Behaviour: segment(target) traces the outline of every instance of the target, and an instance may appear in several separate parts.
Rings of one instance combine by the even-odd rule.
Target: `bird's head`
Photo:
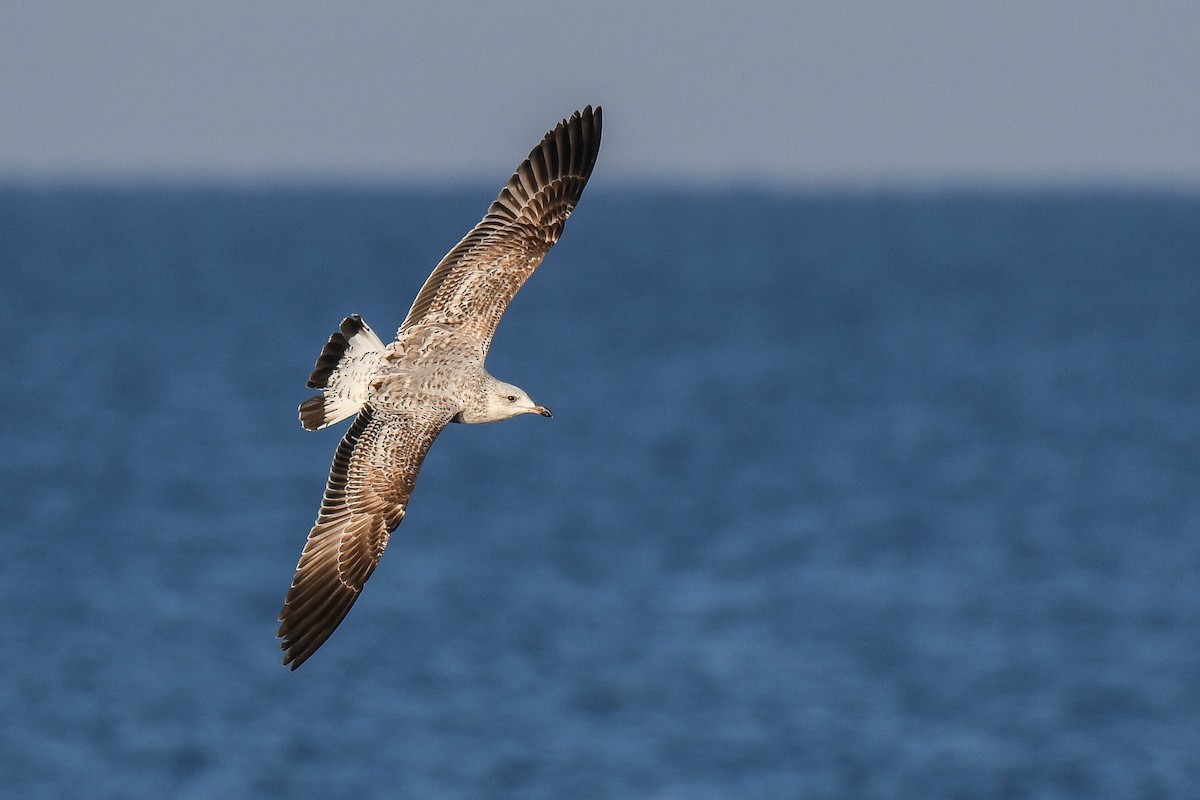
[[[538,414],[544,417],[551,417],[552,413],[548,408],[533,401],[524,390],[514,385],[494,380],[489,387],[486,397],[486,415],[489,421],[495,421],[507,419],[524,414]]]

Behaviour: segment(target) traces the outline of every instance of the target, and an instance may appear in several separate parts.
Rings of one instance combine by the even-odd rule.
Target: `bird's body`
[[[600,146],[601,111],[587,107],[551,130],[512,176],[481,222],[438,264],[418,295],[392,343],[385,345],[358,315],[347,318],[324,346],[308,384],[323,391],[299,406],[303,426],[313,431],[357,415],[338,447],[317,521],[310,533],[280,616],[285,662],[295,669],[326,640],[350,609],[381,556],[390,535],[403,518],[421,463],[437,435],[449,422],[484,423],[529,413],[551,416],[548,409],[533,402],[523,390],[494,378],[485,370],[485,359],[499,320],[510,301],[555,242],[589,178]]]

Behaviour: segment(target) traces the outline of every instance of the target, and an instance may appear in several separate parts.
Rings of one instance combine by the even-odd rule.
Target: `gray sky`
[[[507,173],[551,124],[589,101],[606,107],[603,169],[610,177],[673,181],[764,181],[793,185],[813,182],[1086,181],[1200,183],[1200,2],[998,2],[865,0],[817,3],[757,0],[687,4],[647,0],[439,2],[23,2],[0,0],[0,177],[305,179],[493,178]]]

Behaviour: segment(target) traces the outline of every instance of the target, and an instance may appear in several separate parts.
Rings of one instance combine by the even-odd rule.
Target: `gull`
[[[586,106],[548,132],[516,170],[480,222],[437,264],[415,299],[393,342],[386,346],[358,314],[346,318],[325,346],[306,385],[322,392],[299,405],[300,422],[306,430],[318,430],[355,415],[336,450],[320,510],[308,537],[279,617],[283,663],[295,671],[328,639],[350,610],[379,561],[391,535],[405,515],[422,462],[438,434],[451,422],[476,424],[503,420],[527,413],[550,417],[550,409],[533,401],[523,389],[490,376],[484,362],[500,318],[512,299],[560,236],[592,172],[600,148],[602,108]]]

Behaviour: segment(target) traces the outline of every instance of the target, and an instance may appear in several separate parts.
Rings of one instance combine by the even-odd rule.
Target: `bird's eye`
[[[506,399],[510,402],[515,402],[517,398],[513,395],[509,395]]]

